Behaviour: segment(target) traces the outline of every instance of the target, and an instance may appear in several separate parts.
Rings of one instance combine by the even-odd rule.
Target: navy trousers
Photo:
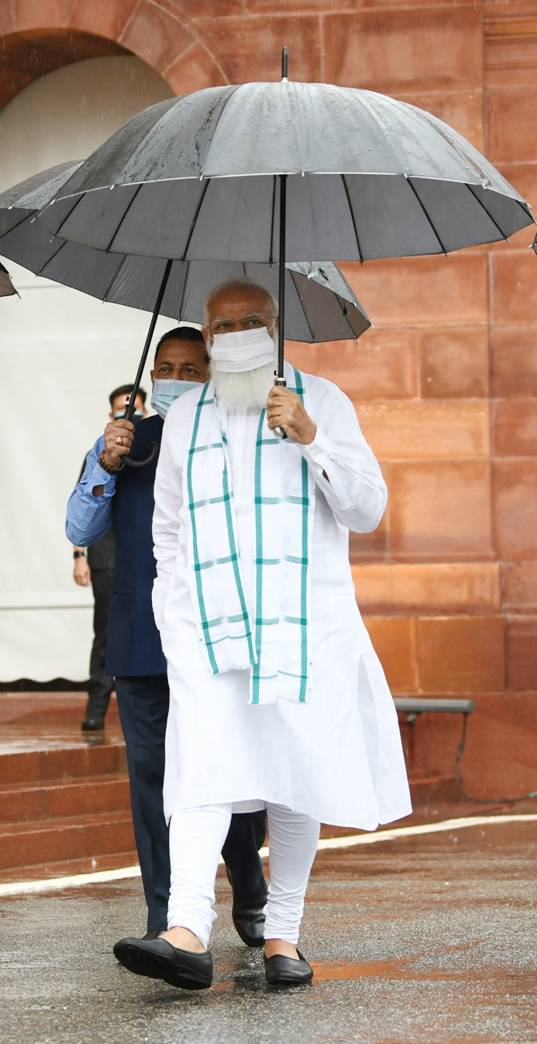
[[[107,629],[113,579],[113,569],[98,568],[91,571],[91,581],[94,598],[93,625],[94,635],[90,658],[88,690],[88,698],[86,710],[86,718],[104,718],[110,702],[111,693],[114,687],[114,679],[107,673],[105,664],[106,658]]]
[[[166,674],[148,676],[116,677],[116,690],[119,713],[126,744],[134,832],[148,914],[147,929],[166,930],[170,875],[168,831],[163,812],[164,742],[169,703],[169,688]],[[234,815],[223,850],[224,859],[231,872],[236,890],[245,905],[264,895],[265,885],[258,850],[264,842],[266,817],[264,811]]]

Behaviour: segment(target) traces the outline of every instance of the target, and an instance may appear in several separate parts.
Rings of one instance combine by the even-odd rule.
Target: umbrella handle
[[[284,429],[278,426],[273,429],[274,434],[279,438],[283,440],[288,438],[288,437]],[[274,383],[274,387],[286,387],[287,383],[285,377],[280,377],[276,375]]]
[[[165,265],[162,279],[159,289],[140,361],[134,383],[125,414],[126,420],[133,421],[136,405],[136,399],[154,331],[168,282],[173,263],[173,259],[168,259]],[[155,460],[161,447],[158,443],[153,442],[148,456],[144,459],[134,459],[128,455],[122,458],[124,462],[128,467],[139,468],[147,466]]]
[[[149,465],[158,457],[160,450],[160,443],[152,442],[149,454],[146,458],[138,459],[133,458],[127,455],[122,458],[123,462],[128,466],[134,468],[141,468]]]

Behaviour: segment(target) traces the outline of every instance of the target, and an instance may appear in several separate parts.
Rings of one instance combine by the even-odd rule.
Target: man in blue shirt
[[[153,489],[157,460],[143,467],[125,467],[122,458],[128,454],[135,459],[146,460],[154,443],[160,444],[164,414],[174,398],[207,379],[208,356],[200,331],[184,325],[165,334],[158,343],[151,378],[153,385],[152,405],[158,413],[135,424],[121,418],[112,420],[87,456],[85,471],[68,501],[66,532],[70,542],[85,547],[102,538],[113,524],[116,535],[116,564],[108,628],[107,671],[115,677],[118,707],[126,744],[134,830],[148,912],[146,938],[154,938],[167,927],[169,872],[168,830],[164,819],[162,797],[165,733],[169,702],[167,669],[153,615],[151,598],[155,569],[151,526],[154,504]],[[266,886],[258,853],[265,836],[265,812],[235,815],[222,852],[233,891],[233,921],[242,941],[253,946],[263,946],[264,907],[266,900]]]

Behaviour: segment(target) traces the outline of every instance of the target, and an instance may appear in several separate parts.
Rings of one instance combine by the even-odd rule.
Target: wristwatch
[[[73,552],[73,558],[76,559],[81,558],[85,558],[86,556],[86,551],[82,550],[76,550],[74,551]]]

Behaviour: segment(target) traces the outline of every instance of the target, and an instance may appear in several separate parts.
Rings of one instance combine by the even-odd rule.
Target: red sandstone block
[[[532,250],[519,251],[494,251],[491,256],[492,272],[492,315],[494,323],[530,325],[536,321],[536,264],[537,260]],[[532,229],[524,232],[530,242],[536,230]]]
[[[203,18],[196,21],[196,28],[208,49],[217,57],[218,63],[231,83],[246,82],[252,80],[278,80],[281,74],[281,50],[284,45],[288,45],[291,56],[290,74],[294,80],[317,81],[321,79],[321,66],[319,20],[317,16],[286,15],[270,18],[264,16],[231,18]]]
[[[491,391],[494,396],[501,398],[512,397],[525,397],[537,395],[537,327],[496,326],[491,328],[490,335],[491,365]]]
[[[12,17],[12,8],[9,0],[3,0],[3,2],[0,6],[0,36],[7,35],[14,31],[14,25]]]
[[[466,748],[462,765],[462,776],[466,790],[478,798],[524,795],[535,789],[537,734],[537,701],[535,693],[513,693],[506,694],[472,694],[476,706],[468,725]],[[457,747],[461,734],[462,720],[460,715],[422,715],[414,725],[413,764],[418,772],[453,772]]]
[[[394,8],[405,8],[409,7],[416,8],[423,6],[432,7],[431,0],[362,0],[362,5],[364,9],[370,8],[373,9],[379,8],[383,9]],[[475,7],[475,0],[440,0],[440,4],[445,10],[451,6],[461,7],[466,4]]]
[[[464,329],[432,329],[422,334],[421,341],[421,393],[424,398],[466,398],[487,396],[489,363],[488,356],[487,331],[481,328],[476,327]]]
[[[369,617],[364,620],[376,651],[380,659],[391,689],[395,692],[401,694],[416,691],[415,634],[415,620],[408,618],[397,618]]]
[[[493,27],[493,35],[489,31],[485,36],[485,83],[488,88],[523,86],[535,86],[537,82],[537,38],[534,33],[513,32],[509,23],[502,33],[502,25],[500,19]],[[512,4],[507,4],[507,14],[512,13]],[[534,6],[531,14],[535,13]]]
[[[487,259],[483,254],[474,253],[454,254],[446,256],[388,260],[369,262],[360,268],[357,264],[343,263],[341,267],[350,285],[366,306],[373,323],[405,329],[410,326],[433,327],[487,325],[488,319]]]
[[[71,17],[73,0],[10,0],[15,31],[21,31],[27,29],[44,29],[69,27]]]
[[[487,461],[446,461],[389,464],[389,508],[390,552],[395,556],[423,558],[437,557],[458,559],[476,555],[482,558],[492,553],[489,470]]]
[[[200,44],[196,44],[191,47],[166,69],[165,77],[170,86],[178,96],[209,87],[221,85],[225,82],[223,75],[213,59]]]
[[[519,160],[532,161],[537,160],[537,136],[535,132],[535,114],[537,103],[537,89],[522,87],[517,90],[490,92],[487,97],[488,146],[487,155],[493,162],[508,162],[515,157]]]
[[[89,0],[74,0],[71,17],[71,25],[76,28],[115,40],[119,39],[137,5],[138,0]]]
[[[420,690],[426,693],[479,693],[503,691],[505,682],[504,619],[487,617],[483,618],[423,618],[417,620],[417,656]]]
[[[441,613],[497,613],[500,608],[500,583],[499,564],[494,562],[466,563],[417,563],[401,564],[390,563],[354,564],[352,570],[359,604],[362,610],[372,613],[387,614],[395,612],[436,614]]]
[[[444,93],[415,93],[396,92],[396,97],[430,113],[447,123],[466,138],[479,150],[484,151],[483,102],[482,91],[466,92],[453,92]]]
[[[535,692],[513,693],[476,697],[476,710],[470,721],[467,746],[463,764],[463,778],[467,790],[478,797],[515,796],[520,795],[524,796],[535,789],[537,734],[537,700]]]
[[[476,401],[439,402],[431,400],[427,402],[376,404],[361,404],[358,414],[365,436],[379,459],[396,460],[450,460],[488,456],[489,446],[489,412],[488,403]]]
[[[327,16],[324,20],[324,78],[328,81],[392,93],[405,90],[461,90],[481,87],[482,47],[481,13],[476,9],[430,9],[424,10],[391,10],[388,18],[384,12],[368,12]]]
[[[537,166],[533,163],[528,163],[520,162],[512,163],[506,162],[499,165],[500,172],[519,193],[533,206],[537,201]]]
[[[509,399],[497,401],[493,406],[493,432],[494,454],[498,456],[537,456],[537,399]]]
[[[142,0],[120,39],[121,44],[131,50],[158,71],[162,71],[174,63],[181,53],[193,43],[195,38],[180,20],[156,6],[148,0]]]
[[[389,544],[388,515],[386,511],[381,522],[375,531],[365,534],[349,533],[349,555],[352,562],[364,559],[368,560],[372,558],[383,558],[388,549]]]
[[[358,6],[363,6],[363,0],[244,0],[246,11],[252,14],[263,14],[267,15],[283,13],[297,13],[317,11],[321,13],[329,13],[335,10],[341,12],[354,9]]]
[[[316,345],[304,345],[289,341],[288,356],[299,368],[320,375],[334,382],[355,401],[415,398],[417,391],[417,336],[414,330],[398,330],[378,328],[370,330],[357,341],[336,342]]]
[[[508,621],[507,628],[507,689],[512,690],[537,690],[537,615],[536,617],[520,618]]]
[[[519,560],[535,558],[537,554],[537,461],[533,459],[512,459],[506,460],[497,459],[493,462],[492,475],[495,544],[499,554],[509,560]]]
[[[502,567],[502,583],[503,595],[502,600],[503,606],[511,612],[524,612],[537,611],[537,561],[526,561],[518,563],[504,563]]]
[[[168,3],[174,4],[177,8],[179,1],[181,9],[188,15],[190,20],[194,21],[198,18],[204,17],[221,18],[234,15],[240,15],[244,13],[245,8],[245,4],[244,0],[168,0]],[[162,0],[158,1],[162,4]]]

